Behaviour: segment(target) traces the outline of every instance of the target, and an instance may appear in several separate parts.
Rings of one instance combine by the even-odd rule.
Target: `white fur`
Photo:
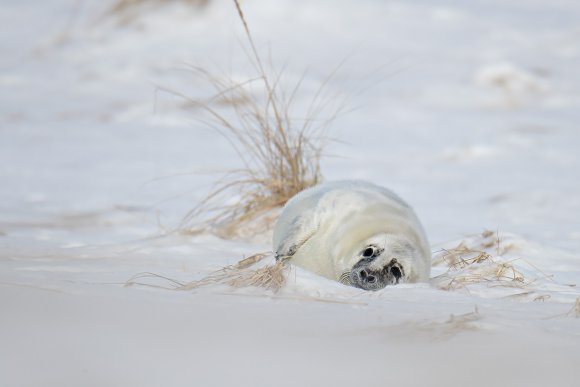
[[[429,279],[431,255],[426,236],[420,223],[410,206],[389,190],[370,183],[359,181],[338,181],[322,184],[306,190],[293,197],[286,205],[274,229],[273,243],[274,249],[279,256],[289,255],[293,264],[331,279],[338,280],[343,273],[350,271],[360,258],[360,252],[367,244],[374,244],[385,249],[385,254],[381,255],[372,265],[380,266],[386,264],[385,260],[395,258],[405,269],[404,282],[423,282]]]

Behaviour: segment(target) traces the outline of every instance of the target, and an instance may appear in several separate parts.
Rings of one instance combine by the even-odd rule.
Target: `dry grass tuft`
[[[241,260],[233,265],[227,266],[219,270],[208,275],[200,280],[183,283],[170,278],[152,273],[141,273],[133,277],[126,282],[125,286],[139,285],[158,288],[178,290],[190,290],[210,285],[223,284],[237,288],[258,287],[276,292],[282,288],[286,282],[285,272],[288,267],[287,260],[279,260],[272,264],[267,264],[259,268],[251,268],[255,265],[272,254],[268,252],[255,254],[247,258]],[[163,281],[164,285],[156,285],[151,283],[138,282],[142,279],[154,279]]]
[[[533,282],[526,279],[523,273],[513,266],[515,259],[506,261],[500,257],[513,247],[512,245],[502,246],[498,233],[490,231],[486,231],[470,242],[462,241],[457,247],[442,250],[434,259],[433,266],[444,264],[448,267],[447,272],[431,279],[437,287],[446,290],[464,289],[468,290],[469,285],[484,283],[491,287],[496,286],[523,288]]]
[[[227,266],[222,269],[211,274],[200,280],[184,284],[177,289],[180,290],[189,290],[213,284],[225,284],[236,288],[255,287],[259,287],[276,292],[282,288],[286,282],[285,272],[288,266],[286,260],[279,260],[272,264],[268,264],[256,269],[250,268],[254,265],[270,255],[270,253],[259,253],[240,261],[234,265]]]
[[[258,233],[270,228],[276,216],[271,214],[271,210],[281,207],[298,192],[315,185],[321,181],[320,159],[323,146],[325,129],[340,111],[335,99],[323,97],[323,91],[332,74],[312,97],[310,105],[300,116],[305,118],[296,119],[291,112],[302,83],[302,78],[289,89],[283,85],[282,73],[274,73],[267,71],[255,45],[239,2],[234,0],[240,18],[250,47],[247,56],[256,75],[242,82],[225,77],[217,77],[202,68],[191,66],[193,70],[209,82],[216,95],[205,101],[196,101],[174,92],[205,113],[206,117],[198,119],[215,130],[227,140],[242,162],[242,167],[232,171],[220,180],[204,200],[184,217],[179,228],[181,232],[193,234],[209,231],[226,238],[244,236]],[[316,118],[327,112],[328,119],[322,120]],[[252,222],[260,218],[261,224],[257,226]]]

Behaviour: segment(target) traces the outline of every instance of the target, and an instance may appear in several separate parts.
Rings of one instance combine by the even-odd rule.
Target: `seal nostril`
[[[359,273],[360,278],[363,280],[365,280],[367,276],[367,273],[365,269],[362,269]]]
[[[370,276],[367,276],[366,281],[370,283],[374,283],[376,281],[376,277],[372,275],[368,275]]]
[[[402,276],[401,270],[397,267],[392,267],[390,270],[392,275],[397,279],[401,278]]]

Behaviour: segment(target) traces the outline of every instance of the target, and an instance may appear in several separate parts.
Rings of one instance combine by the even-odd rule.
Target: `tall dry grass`
[[[273,72],[271,62],[265,63],[258,51],[239,1],[233,0],[249,46],[246,55],[255,74],[242,81],[222,76],[217,76],[201,67],[189,66],[191,70],[208,82],[214,91],[213,97],[205,100],[196,100],[170,89],[162,90],[179,97],[205,115],[197,119],[214,130],[226,139],[243,166],[231,171],[218,181],[212,191],[196,206],[184,216],[177,230],[182,233],[195,234],[209,231],[226,238],[251,235],[270,229],[277,216],[276,209],[280,209],[291,197],[321,181],[320,161],[326,140],[325,131],[342,109],[344,100],[337,95],[329,96],[326,92],[327,84],[334,76],[340,66],[336,68],[308,98],[307,107],[300,111],[299,118],[292,112],[301,90],[304,76],[289,86],[283,80],[283,72]],[[130,279],[126,285],[157,286],[139,282],[143,279],[156,279],[175,290],[189,290],[213,284],[224,284],[236,288],[257,287],[276,292],[284,286],[289,265],[287,260],[283,259],[270,263],[257,264],[273,253],[259,253],[210,274],[199,280],[185,283],[151,273],[142,273]],[[325,299],[315,299],[324,302],[345,302]]]
[[[300,115],[300,120],[293,115],[292,110],[302,85],[303,77],[289,87],[283,81],[283,73],[270,70],[272,65],[266,66],[256,46],[239,1],[233,0],[249,46],[246,54],[255,74],[244,81],[235,81],[231,78],[217,77],[200,67],[189,67],[209,82],[215,93],[208,101],[187,100],[193,105],[204,112],[205,116],[198,119],[226,138],[243,166],[227,173],[204,200],[185,215],[178,230],[185,233],[213,232],[222,237],[232,237],[247,236],[270,229],[276,215],[271,210],[281,207],[295,194],[322,181],[320,162],[327,127],[340,111],[341,105],[324,93],[325,86],[334,73],[310,96],[311,104]],[[324,113],[328,118],[319,118]]]

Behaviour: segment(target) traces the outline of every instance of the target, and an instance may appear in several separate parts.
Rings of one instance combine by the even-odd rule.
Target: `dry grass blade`
[[[136,285],[156,288],[167,289],[178,289],[185,285],[177,281],[168,277],[153,273],[148,272],[144,272],[135,275],[125,282],[125,287],[128,287]],[[163,285],[156,285],[151,283],[143,282],[139,282],[143,279],[155,279],[160,280],[169,285],[161,286]]]

